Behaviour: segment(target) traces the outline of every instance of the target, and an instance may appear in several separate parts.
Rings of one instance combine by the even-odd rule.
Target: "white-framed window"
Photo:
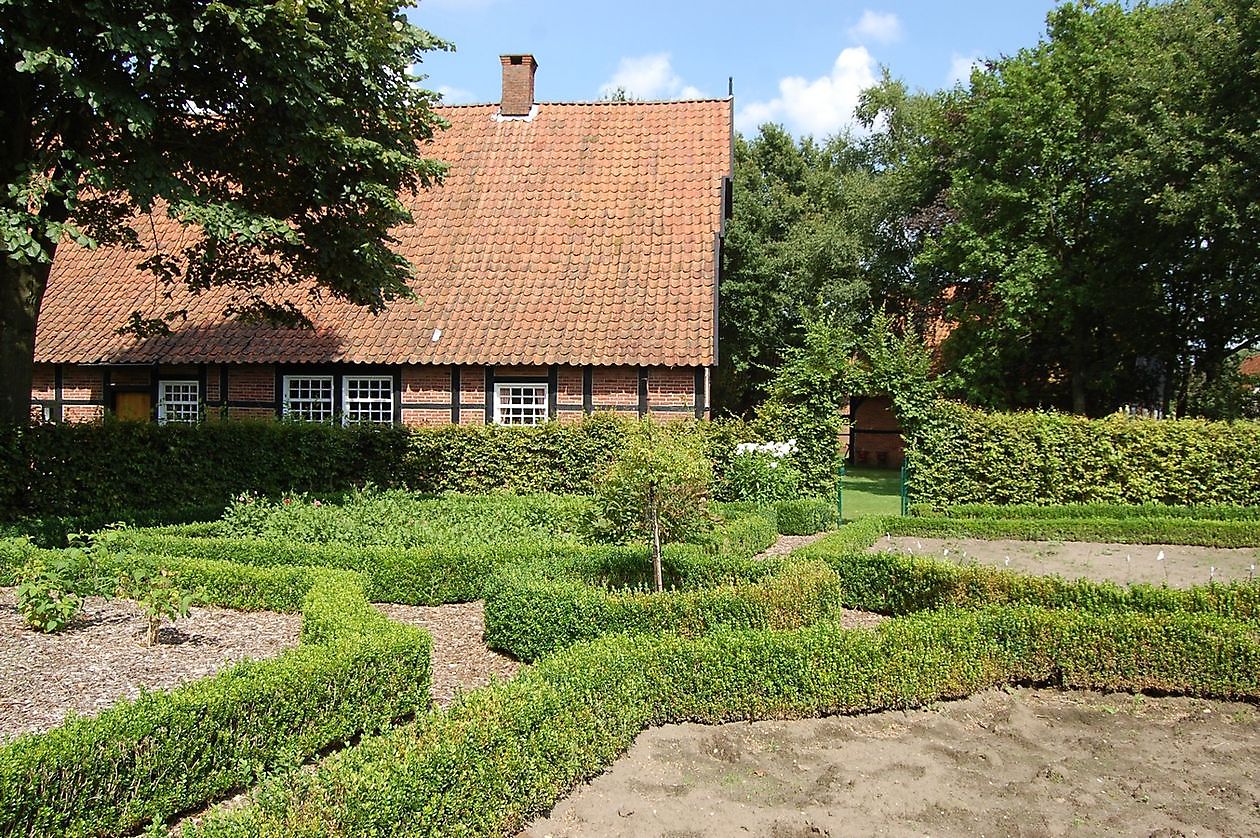
[[[496,383],[495,414],[495,423],[506,425],[536,425],[548,419],[548,386],[544,383]]]
[[[200,418],[200,390],[198,381],[178,380],[161,380],[158,386],[157,418],[159,423],[164,424],[173,422],[180,423],[196,423]]]
[[[334,381],[332,375],[285,375],[283,379],[283,400],[282,405],[284,418],[300,419],[310,421],[328,421],[332,419],[334,411]]]
[[[389,376],[343,376],[342,386],[343,400],[343,424],[359,423],[392,424],[394,415],[394,397],[393,378]]]

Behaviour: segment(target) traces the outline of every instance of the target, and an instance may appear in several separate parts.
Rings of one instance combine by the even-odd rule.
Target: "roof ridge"
[[[652,106],[699,103],[724,103],[732,101],[733,97],[701,97],[697,98],[619,101],[594,100],[580,101],[538,101],[534,105],[561,106],[633,106],[648,105]],[[490,102],[466,103],[437,103],[434,108],[472,108],[495,107],[499,106],[500,102]]]

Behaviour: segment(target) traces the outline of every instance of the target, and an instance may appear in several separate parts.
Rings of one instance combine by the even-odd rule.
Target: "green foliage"
[[[574,496],[493,494],[489,495],[462,495],[449,493],[433,499],[402,490],[380,490],[370,487],[351,491],[336,503],[302,495],[288,495],[273,501],[246,493],[236,497],[224,514],[222,525],[215,530],[225,536],[311,544],[345,544],[396,547],[499,545],[522,543],[573,542],[590,508],[589,500]]]
[[[758,447],[737,452],[726,469],[716,493],[722,499],[735,502],[744,501],[760,505],[765,505],[798,497],[800,493],[801,475],[787,458],[787,450],[781,456],[775,452]]]
[[[0,498],[4,518],[90,515],[102,524],[121,519],[136,518],[138,510],[179,510],[189,507],[216,507],[220,512],[231,497],[245,490],[276,496],[290,491],[331,492],[370,482],[388,486],[398,479],[407,451],[409,435],[407,428],[344,427],[315,423],[236,420],[193,425],[122,422],[45,424],[21,430],[17,435],[18,470],[6,476],[12,494]]]
[[[347,741],[359,734],[384,732],[394,722],[428,706],[430,641],[422,630],[390,622],[364,600],[362,580],[355,574],[306,570],[300,600],[303,617],[302,645],[268,661],[246,661],[214,676],[165,692],[144,693],[135,701],[124,700],[92,717],[74,717],[46,734],[26,735],[0,747],[0,832],[5,834],[82,836],[123,833],[217,799],[278,769],[292,769],[331,744]],[[235,575],[239,594],[256,597],[260,589],[245,580],[268,582],[253,569],[225,563],[176,563],[172,579],[203,581],[208,592],[222,590],[226,579]],[[293,611],[290,584],[295,581],[291,568],[266,573],[277,578],[279,597],[264,595],[258,606]],[[239,607],[238,597],[218,600],[209,592],[208,601]]]
[[[1195,519],[1199,522],[1234,521],[1260,521],[1260,507],[1222,506],[1173,506],[1158,504],[1127,504],[1093,503],[1086,504],[1042,505],[1020,504],[962,504],[945,508],[937,508],[924,504],[912,505],[909,511],[912,516],[927,517],[1021,520],[1026,519],[1110,519],[1114,520],[1137,519],[1161,519],[1174,518]],[[1169,543],[1192,543],[1183,541]]]
[[[836,508],[832,501],[821,499],[798,499],[778,502],[774,506],[774,510],[778,532],[784,535],[810,535],[833,528],[836,524]]]
[[[314,1],[241,6],[218,3],[107,3],[0,4],[0,25],[7,57],[0,67],[0,88],[13,93],[4,115],[12,139],[0,152],[0,341],[0,426],[27,422],[34,328],[54,253],[65,238],[81,246],[150,244],[153,236],[144,216],[163,211],[193,231],[168,242],[142,262],[158,282],[198,292],[223,286],[227,315],[289,323],[305,321],[298,309],[265,292],[307,282],[333,296],[379,311],[390,299],[409,296],[410,264],[391,249],[391,231],[411,218],[401,196],[439,180],[445,167],[420,155],[441,121],[432,110],[434,95],[420,88],[414,70],[427,51],[447,46],[410,22],[402,2],[347,3]],[[132,313],[132,330],[142,335],[164,332],[180,313],[154,294],[157,310]]]
[[[118,594],[133,599],[139,603],[148,619],[147,640],[149,647],[159,643],[159,631],[164,620],[174,621],[189,616],[192,603],[204,600],[204,593],[199,591],[183,591],[175,584],[172,570],[141,563],[134,563],[119,577]]]
[[[1163,692],[1232,698],[1260,699],[1260,647],[1253,628],[1217,618],[1128,614],[1099,615],[1028,608],[1007,608],[970,612],[944,611],[893,620],[873,631],[847,631],[830,621],[791,631],[718,631],[696,638],[668,634],[606,637],[548,656],[513,680],[470,693],[447,712],[433,714],[326,760],[312,775],[273,781],[250,808],[211,817],[191,832],[198,838],[323,834],[426,835],[439,832],[489,836],[516,833],[531,816],[547,810],[566,789],[606,768],[649,725],[686,721],[710,723],[900,709],[963,696],[987,687],[1019,683],[1081,688]]]
[[[601,537],[621,543],[637,540],[651,542],[655,534],[660,544],[694,539],[709,526],[708,502],[713,480],[712,466],[705,456],[697,438],[673,428],[661,427],[649,419],[642,422],[630,436],[622,453],[599,481],[595,498],[598,518],[592,527]]]
[[[990,413],[942,401],[921,426],[907,455],[910,468],[910,497],[915,502],[940,507],[974,503],[1037,504],[1111,503],[1260,506],[1260,422],[1215,423],[1198,420],[1141,420],[1117,416],[1096,420],[1051,413]]]
[[[1230,352],[1259,338],[1260,297],[1257,293],[1260,235],[1255,212],[1260,188],[1248,174],[1256,160],[1255,129],[1260,107],[1249,93],[1260,79],[1255,56],[1257,21],[1249,6],[1228,0],[1175,0],[1160,4],[1068,3],[1050,12],[1046,37],[1035,46],[990,62],[947,98],[942,119],[923,148],[947,180],[939,199],[952,215],[938,235],[929,237],[920,262],[935,274],[956,326],[944,348],[949,390],[973,403],[1003,409],[1049,406],[1100,416],[1130,402],[1185,414],[1189,383],[1198,378],[1211,390]]]
[[[17,607],[26,623],[46,633],[63,630],[78,613],[82,605],[82,599],[74,590],[74,562],[70,558],[58,556],[50,559],[35,559],[23,569],[19,576],[15,594]]]
[[[1036,538],[1019,524],[1062,525],[1055,537],[1090,539],[1102,531],[1114,536],[1115,531],[1103,529],[1121,522],[1097,519],[1100,529],[1086,530],[1087,521],[1005,520],[874,518],[853,524],[798,552],[801,558],[826,561],[840,577],[845,606],[888,614],[903,614],[926,609],[1025,605],[1070,609],[1106,615],[1136,612],[1152,614],[1213,615],[1247,621],[1260,621],[1260,586],[1242,583],[1218,584],[1182,589],[1137,585],[1122,587],[1112,583],[1064,579],[1054,576],[1031,576],[979,565],[959,565],[924,557],[894,553],[871,553],[866,550],[882,533],[993,538]],[[1252,539],[1260,538],[1260,528],[1252,527]],[[1166,543],[1187,543],[1184,539],[1172,538]]]

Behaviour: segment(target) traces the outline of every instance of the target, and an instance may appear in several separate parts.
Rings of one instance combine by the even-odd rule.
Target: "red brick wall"
[[[112,385],[131,386],[149,386],[151,382],[151,367],[124,367],[112,369],[110,379]]]
[[[583,404],[583,368],[573,366],[560,366],[557,372],[557,385],[556,402],[558,407],[567,406],[581,408]],[[562,417],[571,411],[558,410],[558,414]]]
[[[55,398],[55,367],[50,364],[36,364],[33,369],[32,390],[32,400],[51,400]]]
[[[451,413],[449,409],[424,409],[402,408],[402,423],[410,426],[421,425],[433,425],[450,424],[451,418]]]
[[[63,421],[68,422],[89,422],[101,420],[104,414],[104,405],[63,405]]]
[[[62,382],[62,398],[67,400],[103,402],[103,371],[99,368],[68,366],[63,367]],[[83,411],[79,411],[75,415],[81,415]],[[69,422],[69,410],[66,415]]]
[[[402,371],[402,401],[404,405],[410,403],[449,403],[451,398],[451,381],[450,366],[405,366]],[[446,421],[450,421],[449,409],[446,414]],[[403,421],[407,423],[405,416]]]
[[[614,410],[619,413],[638,416],[638,369],[634,367],[606,367],[596,366],[593,370],[592,387],[594,410]]]
[[[648,370],[648,397],[649,411],[654,417],[664,419],[694,417],[695,403],[695,376],[693,370],[688,368],[654,367]],[[665,407],[675,408],[675,410],[658,410]],[[685,409],[680,412],[677,408]]]
[[[228,407],[227,411],[229,418],[253,418],[272,419],[276,418],[276,414],[273,408],[249,407]],[[229,382],[229,390],[231,386]]]
[[[276,396],[275,389],[275,367],[268,365],[231,365],[228,369],[228,402],[274,402]],[[276,415],[272,409],[271,416]]]
[[[205,392],[202,396],[203,401],[207,403],[216,403],[220,401],[220,367],[216,365],[209,365],[206,369],[206,381]]]
[[[460,395],[461,405],[485,405],[485,368],[481,366],[466,366],[460,367]],[[479,407],[471,410],[466,410],[461,413],[461,423],[478,422],[484,423],[484,407]],[[473,414],[478,418],[470,418]]]

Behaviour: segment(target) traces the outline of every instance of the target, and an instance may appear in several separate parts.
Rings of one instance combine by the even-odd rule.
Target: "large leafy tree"
[[[972,74],[970,88],[948,96],[939,132],[950,221],[917,258],[933,271],[959,325],[948,343],[947,361],[956,391],[978,403],[1003,407],[1051,404],[1083,413],[1104,413],[1125,402],[1183,407],[1190,378],[1213,381],[1232,352],[1260,338],[1260,237],[1258,53],[1259,18],[1253,4],[1239,0],[1175,0],[1162,5],[1068,4],[1052,12],[1044,41]]]
[[[230,289],[227,314],[292,323],[303,320],[296,305],[267,290],[299,284],[376,310],[408,290],[409,265],[390,249],[389,229],[409,218],[399,193],[423,187],[441,175],[441,165],[422,156],[421,146],[439,122],[411,69],[426,51],[446,45],[409,23],[398,0],[284,0],[280,2],[161,2],[72,0],[46,3],[0,0],[0,397],[0,425],[27,420],[36,324],[52,261],[62,244],[131,246],[161,278],[197,291],[218,286]],[[184,250],[173,253],[142,252],[145,214],[166,212],[197,231]],[[132,325],[139,331],[164,328],[163,312],[137,312]]]
[[[848,137],[838,136],[820,144],[808,138],[798,142],[780,126],[766,125],[750,140],[737,136],[735,150],[734,210],[723,248],[724,262],[719,296],[721,336],[721,361],[715,387],[715,402],[726,411],[745,414],[763,397],[786,348],[796,346],[803,340],[805,319],[818,313],[866,308],[869,289],[863,266],[869,251],[867,215],[871,173],[858,147]]]

